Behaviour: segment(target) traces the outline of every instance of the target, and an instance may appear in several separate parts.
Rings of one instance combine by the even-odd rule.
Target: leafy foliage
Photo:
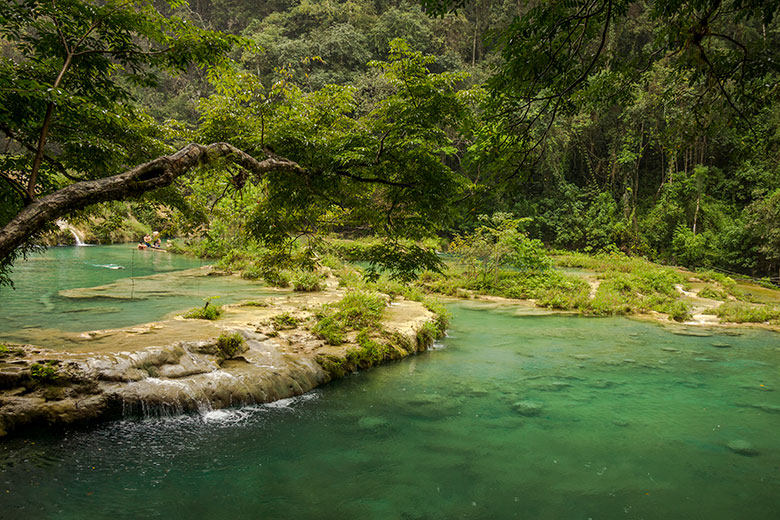
[[[33,363],[30,367],[30,375],[33,380],[43,383],[50,383],[56,381],[59,377],[59,372],[55,363],[50,361],[45,363]]]
[[[780,275],[777,199],[780,108],[774,95],[780,72],[774,51],[780,42],[776,3],[750,0],[706,1],[556,0],[531,4],[493,1],[427,0],[417,3],[352,0],[218,4],[197,1],[188,9],[182,2],[16,0],[0,7],[0,105],[0,128],[11,141],[0,157],[0,225],[14,217],[31,197],[57,190],[76,179],[100,177],[166,152],[182,140],[228,141],[256,157],[285,156],[302,166],[253,179],[234,165],[204,169],[134,206],[120,204],[103,210],[93,232],[101,240],[115,240],[150,227],[191,234],[184,248],[203,257],[223,258],[224,269],[277,285],[289,285],[289,270],[311,268],[326,236],[370,237],[372,242],[354,253],[369,264],[364,277],[379,281],[383,275],[408,283],[421,274],[442,291],[462,293],[481,288],[537,297],[556,309],[581,306],[586,288],[554,278],[568,289],[539,292],[538,275],[505,273],[499,265],[522,270],[544,268],[542,245],[598,253],[622,252],[691,267],[717,267],[770,277]],[[455,238],[469,274],[482,280],[449,283],[436,274],[445,269],[436,253],[442,238]],[[199,15],[211,25],[242,32],[243,39],[200,29],[189,20]],[[514,214],[515,232],[478,216]],[[604,285],[604,301],[621,290]],[[190,65],[211,67],[206,75]],[[159,121],[182,115],[185,121]],[[306,236],[306,246],[291,245]]]
[[[297,271],[292,278],[292,284],[295,291],[312,292],[321,291],[323,288],[323,280],[319,273],[311,271]]]
[[[302,235],[322,236],[335,229],[369,232],[383,238],[383,243],[368,253],[375,272],[387,268],[397,277],[408,277],[416,271],[438,267],[435,254],[397,238],[417,240],[432,236],[455,216],[450,201],[465,188],[461,178],[441,159],[456,154],[453,137],[467,106],[455,87],[467,77],[464,73],[431,73],[428,68],[434,58],[412,50],[403,40],[392,41],[388,61],[369,64],[384,78],[389,89],[364,110],[358,111],[355,88],[329,85],[317,91],[306,92],[287,75],[267,88],[257,77],[228,68],[221,69],[210,76],[216,92],[202,101],[201,133],[206,140],[229,139],[251,153],[263,154],[268,149],[297,161],[304,169],[298,172],[269,172],[262,185],[263,191],[246,222],[247,232],[265,246],[279,251],[289,246],[291,238]]]
[[[56,3],[39,0],[17,0],[0,6],[0,33],[7,43],[5,55],[0,60],[0,82],[5,86],[0,93],[0,119],[3,131],[19,145],[19,155],[2,155],[3,161],[14,161],[13,170],[24,172],[20,181],[25,181],[30,196],[50,191],[68,181],[63,175],[81,175],[92,178],[112,173],[124,164],[139,162],[165,149],[157,124],[128,102],[132,97],[131,85],[156,86],[162,71],[181,72],[192,64],[207,66],[226,54],[236,42],[236,38],[201,29],[178,16],[165,16],[148,0],[94,2],[86,0],[70,0]],[[47,165],[38,179],[34,178],[40,141],[57,146],[57,157],[46,158]],[[168,7],[179,5],[172,0]]]
[[[90,0],[68,0],[57,2],[38,0],[14,0],[0,4],[0,86],[0,128],[10,143],[0,155],[0,226],[4,226],[27,204],[38,196],[56,191],[75,180],[94,179],[117,173],[128,164],[138,164],[171,150],[167,141],[173,132],[159,124],[131,102],[135,90],[156,86],[162,75],[182,73],[192,65],[206,66],[219,60],[238,42],[237,38],[202,29],[182,18],[161,13],[156,7],[178,8],[182,2],[174,0],[160,4],[147,0],[109,0],[98,2]],[[11,258],[0,258],[0,283],[6,283]]]
[[[467,274],[485,283],[489,277],[498,279],[501,268],[512,267],[522,270],[545,270],[551,266],[551,261],[546,255],[541,241],[532,239],[518,229],[522,221],[504,213],[498,213],[490,217],[482,214],[478,219],[481,225],[471,233],[456,237],[450,247],[452,252],[459,256],[466,267]]]
[[[214,298],[207,298],[204,306],[191,309],[191,310],[184,314],[184,319],[192,319],[217,320],[222,315],[223,311],[222,307],[219,305],[211,305],[211,300]]]
[[[776,306],[760,306],[737,302],[727,302],[715,309],[715,313],[723,322],[742,323],[762,323],[780,319],[780,308]]]

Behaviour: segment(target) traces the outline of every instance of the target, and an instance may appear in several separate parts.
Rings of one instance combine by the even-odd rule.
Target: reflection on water
[[[774,333],[747,330],[741,335],[682,336],[660,326],[621,319],[591,319],[557,316],[516,316],[510,311],[487,311],[455,306],[452,335],[436,350],[331,384],[307,396],[266,406],[211,412],[198,416],[116,422],[91,430],[26,440],[0,441],[0,516],[11,518],[152,518],[485,519],[607,519],[640,518],[777,519],[780,490],[780,449],[776,440],[780,419],[780,343]],[[734,452],[747,444],[753,452]]]
[[[57,329],[67,331],[80,331],[131,326],[161,319],[164,315],[203,304],[203,298],[219,296],[217,303],[231,303],[268,294],[260,284],[232,277],[204,276],[197,269],[205,263],[201,260],[163,252],[141,251],[131,245],[121,245],[86,247],[56,247],[17,263],[12,274],[15,290],[0,286],[0,340],[25,342],[33,339],[25,331],[31,329]],[[196,271],[181,272],[188,268]]]

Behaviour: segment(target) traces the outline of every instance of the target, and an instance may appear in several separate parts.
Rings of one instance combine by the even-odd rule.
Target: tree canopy
[[[541,3],[492,0],[358,0],[271,2],[258,7],[254,2],[115,0],[15,0],[0,7],[0,129],[7,139],[0,155],[0,226],[46,205],[39,202],[67,186],[145,171],[159,183],[151,196],[131,180],[119,198],[144,196],[133,212],[155,224],[151,208],[164,207],[169,231],[204,236],[203,253],[218,256],[251,243],[283,250],[304,234],[314,242],[331,232],[376,236],[381,241],[373,253],[376,260],[408,271],[437,265],[432,248],[418,245],[424,238],[464,236],[482,228],[478,216],[505,213],[521,220],[529,237],[552,247],[590,251],[619,251],[692,266],[714,266],[758,274],[776,273],[780,263],[772,237],[780,142],[777,2],[750,0],[702,1],[556,0]],[[170,161],[197,150],[200,158],[180,172]],[[2,262],[4,267],[26,248],[14,240]],[[41,231],[45,218],[21,227],[25,236]],[[62,215],[85,209],[65,203]]]
[[[285,157],[294,158],[301,167],[293,176],[282,171],[265,176],[264,191],[247,223],[252,235],[266,244],[280,245],[299,235],[322,236],[334,230],[347,228],[388,239],[383,255],[407,249],[396,239],[403,238],[415,240],[432,236],[445,225],[452,223],[454,214],[452,201],[462,194],[465,180],[446,164],[446,158],[458,152],[453,143],[467,108],[467,96],[456,91],[456,85],[465,78],[464,74],[430,72],[426,66],[435,59],[412,50],[402,39],[391,42],[388,60],[369,63],[387,85],[383,94],[359,107],[355,87],[333,85],[308,93],[292,82],[281,80],[266,88],[256,76],[227,69],[215,72],[212,78],[216,93],[201,101],[201,134],[206,141],[229,139],[251,154],[260,154],[269,149]]]
[[[39,197],[57,190],[72,182],[100,178],[173,149],[163,140],[165,130],[130,103],[132,86],[153,87],[163,71],[175,73],[185,70],[192,64],[206,65],[223,58],[236,42],[236,38],[201,29],[178,16],[166,16],[147,0],[91,2],[79,0],[46,1],[40,0],[14,0],[0,5],[0,35],[3,51],[0,61],[0,128],[7,138],[6,152],[0,156],[0,197],[3,201],[0,222],[4,224]],[[8,251],[4,249],[3,266],[9,261]],[[180,2],[169,2],[168,8],[176,8]]]
[[[219,64],[240,39],[201,29],[182,18],[158,11],[151,2],[38,2],[32,0],[5,5],[0,18],[8,43],[2,65],[2,127],[14,152],[3,154],[3,197],[8,201],[0,234],[0,254],[6,267],[26,238],[43,229],[46,222],[91,203],[123,198],[168,185],[187,171],[225,156],[240,167],[236,170],[219,161],[218,167],[238,190],[250,180],[245,173],[263,172],[264,191],[251,218],[252,235],[269,244],[283,245],[293,233],[318,233],[322,227],[354,226],[389,237],[419,238],[428,236],[450,218],[448,199],[457,194],[459,179],[440,159],[454,153],[449,133],[455,132],[465,105],[453,87],[466,76],[452,73],[431,74],[426,67],[434,60],[410,49],[403,41],[393,42],[388,61],[370,64],[386,84],[385,92],[358,111],[354,88],[332,86],[306,93],[288,77],[266,88],[257,77]],[[213,94],[200,100],[201,119],[195,132],[153,120],[132,102],[137,87],[153,87],[166,74],[183,72],[191,65],[210,65]],[[219,145],[183,148],[176,154],[155,158],[180,146],[184,139],[231,142],[248,152]],[[106,177],[142,161],[151,161],[122,174]],[[268,158],[247,165],[251,156]],[[170,2],[169,9],[181,8],[182,3]]]

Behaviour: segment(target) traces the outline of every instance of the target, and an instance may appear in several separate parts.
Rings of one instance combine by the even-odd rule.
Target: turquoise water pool
[[[513,309],[454,304],[451,334],[432,351],[332,383],[302,397],[269,405],[180,417],[126,419],[90,429],[0,441],[0,517],[19,519],[133,518],[502,519],[778,519],[780,490],[780,342],[773,332],[744,330],[737,336],[617,319],[517,315]]]
[[[169,313],[181,311],[204,304],[204,298],[219,296],[215,303],[233,303],[240,300],[260,297],[270,294],[261,284],[232,277],[208,276],[176,276],[178,272],[202,267],[210,262],[190,257],[163,252],[141,251],[132,244],[76,247],[54,247],[16,263],[12,275],[15,289],[0,286],[0,340],[25,342],[28,335],[25,331],[32,329],[50,329],[76,332],[90,330],[124,327],[158,320]],[[114,289],[106,294],[78,294],[74,289],[113,285]]]

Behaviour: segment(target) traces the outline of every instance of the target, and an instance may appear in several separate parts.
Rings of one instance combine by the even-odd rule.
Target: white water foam
[[[247,408],[235,409],[226,410],[226,409],[213,410],[201,415],[203,422],[208,424],[225,425],[231,425],[240,424],[250,417],[255,409],[248,407]]]
[[[89,264],[95,267],[104,268],[113,270],[124,269],[124,266],[123,266],[116,264]],[[86,244],[82,244],[80,245],[84,245]]]
[[[310,392],[297,396],[278,400],[270,403],[267,403],[263,406],[267,408],[286,409],[290,409],[295,405],[299,403],[317,399],[319,396],[315,390]]]

